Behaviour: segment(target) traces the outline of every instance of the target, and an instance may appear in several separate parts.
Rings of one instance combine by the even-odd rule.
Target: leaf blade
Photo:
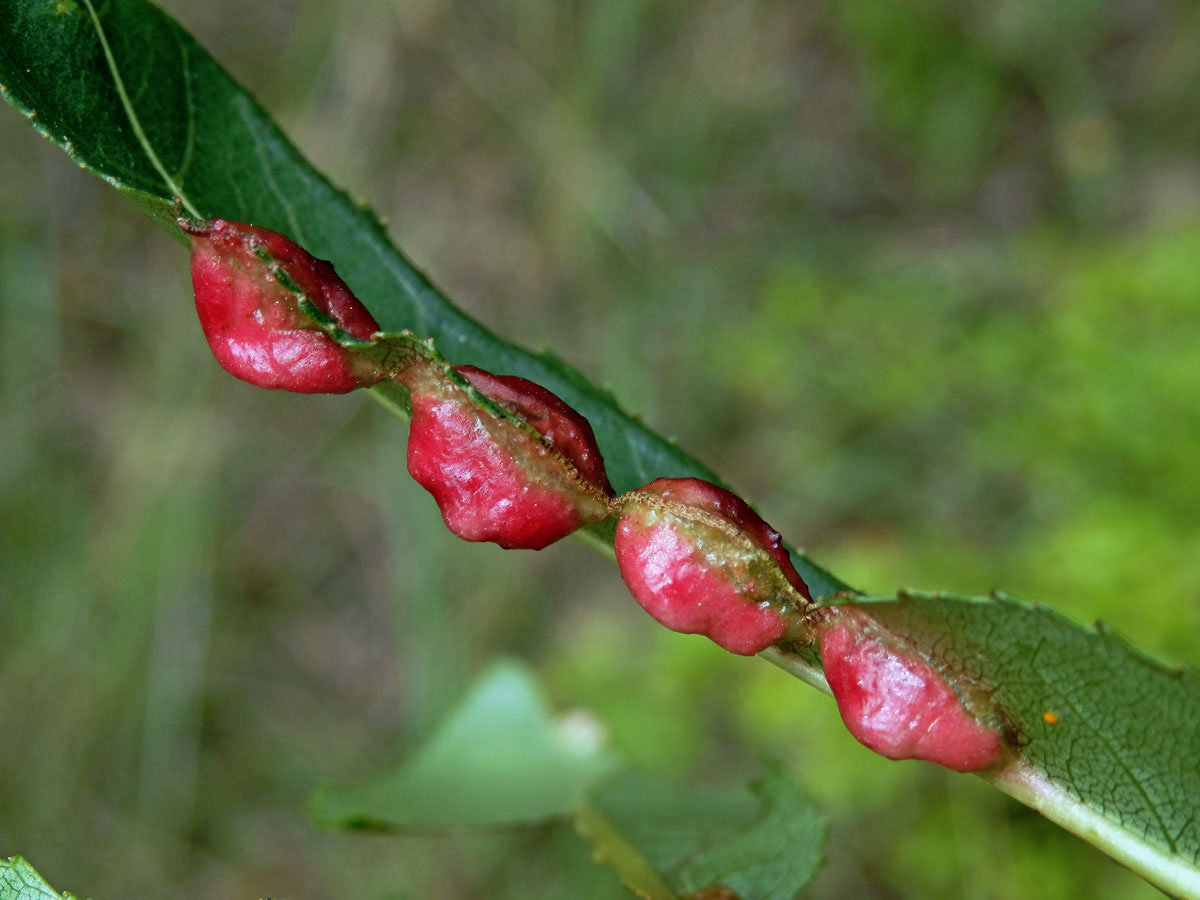
[[[820,863],[827,827],[813,804],[778,767],[770,767],[762,780],[748,784],[714,787],[668,783],[639,773],[627,773],[596,790],[577,820],[580,832],[596,846],[599,858],[613,867],[632,890],[653,900],[671,900],[720,886],[744,900],[790,900],[811,880]]]
[[[89,170],[110,182],[177,237],[175,195],[198,216],[244,221],[284,233],[316,255],[336,262],[338,271],[386,330],[433,338],[450,361],[523,377],[549,388],[590,420],[614,486],[620,493],[661,477],[693,476],[721,483],[713,471],[621,409],[615,398],[551,353],[534,354],[499,337],[455,307],[392,243],[373,212],[352,200],[306,161],[260,106],[171,18],[144,0],[116,0],[95,8],[90,0],[65,3],[74,11],[57,17],[47,12],[59,7],[34,0],[0,1],[0,28],[22,37],[0,50],[0,80],[7,100],[27,113],[38,110],[34,125]],[[794,562],[815,596],[834,593],[848,586],[800,553],[792,551]],[[92,76],[77,94],[51,63],[64,59]],[[111,79],[117,78],[129,88],[127,107]],[[139,124],[136,130],[121,121],[128,111]],[[144,133],[150,154],[137,142],[136,131]],[[105,61],[104,42],[111,47],[112,66]],[[595,532],[611,544],[610,528]],[[96,136],[115,134],[111,146]],[[108,84],[94,73],[110,73]]]
[[[895,597],[862,598],[844,603],[865,611],[890,630],[931,651],[952,670],[991,687],[993,703],[1016,730],[1020,753],[1014,765],[984,777],[1109,853],[1154,882],[1187,896],[1200,896],[1200,816],[1196,816],[1200,795],[1200,677],[1191,669],[1167,667],[1133,647],[1104,627],[1083,628],[1045,606],[1026,604],[1001,593],[987,599],[907,592]]]
[[[536,824],[573,812],[585,788],[611,770],[615,757],[567,720],[553,718],[530,669],[512,660],[502,660],[491,666],[416,752],[390,771],[361,786],[350,788],[326,788],[314,794],[309,811],[322,824],[338,827],[363,827],[399,831]]]

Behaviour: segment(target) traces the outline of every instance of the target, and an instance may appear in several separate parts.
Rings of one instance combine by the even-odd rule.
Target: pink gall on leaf
[[[696,478],[660,479],[625,496],[614,547],[622,577],[639,604],[662,625],[680,633],[703,634],[728,651],[751,656],[783,638],[789,626],[787,612],[804,607],[811,598],[807,587],[795,570],[778,534],[734,493]]]
[[[453,370],[459,379],[438,376],[427,366],[416,365],[396,376],[410,388],[413,415],[407,457],[409,473],[434,496],[448,529],[468,541],[490,541],[508,549],[541,549],[581,527],[608,517],[612,493],[592,429],[585,419],[553,393],[527,380],[513,376],[498,376],[467,365]]]
[[[1001,727],[976,713],[939,668],[904,641],[879,626],[863,611],[829,606],[821,627],[820,648],[825,675],[847,729],[860,743],[890,759],[923,759],[961,773],[991,768],[1003,758],[1005,745]]]
[[[336,344],[301,308],[295,287],[346,333],[366,341],[380,328],[328,262],[318,259],[284,236],[262,228],[218,219],[208,223],[179,222],[192,241],[192,277],[198,315],[209,346],[220,365],[231,374],[260,387],[304,393],[343,393],[380,381],[385,374],[371,362]]]

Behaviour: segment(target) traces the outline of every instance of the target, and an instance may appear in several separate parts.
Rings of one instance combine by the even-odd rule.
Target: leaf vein
[[[82,0],[88,11],[92,24],[102,48],[117,93],[135,136],[151,164],[173,195],[179,197],[184,207],[194,216],[200,216],[180,187],[166,170],[146,135],[128,94],[102,24],[96,11],[92,0]]]
[[[1086,714],[1086,710],[1073,700],[1070,692],[1065,692],[1064,699],[1083,727],[1089,731],[1098,745],[1106,751],[1113,762],[1114,768],[1125,776],[1129,785],[1142,797],[1147,812],[1157,824],[1159,832],[1171,853],[1178,853],[1176,842],[1162,817],[1156,804],[1149,795],[1141,781],[1126,763],[1112,742],[1099,729],[1095,728]],[[1111,802],[1118,817],[1116,821],[1124,827],[1128,826],[1115,789],[1111,794]],[[1074,786],[1075,779],[1073,772],[1070,780]],[[1070,757],[1074,759],[1073,752]]]

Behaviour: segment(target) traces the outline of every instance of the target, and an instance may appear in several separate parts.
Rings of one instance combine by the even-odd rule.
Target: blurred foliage
[[[432,0],[181,4],[166,4],[265,104],[318,166],[392,219],[395,237],[459,303],[504,335],[554,349],[727,477],[791,540],[862,588],[1010,589],[1085,621],[1101,617],[1147,651],[1196,664],[1200,617],[1200,470],[1191,463],[1200,442],[1200,181],[1196,7],[1181,3],[783,3],[436,3]],[[55,887],[102,896],[619,897],[617,882],[562,828],[436,838],[371,837],[315,830],[302,808],[315,783],[357,781],[403,753],[496,654],[515,653],[539,667],[558,705],[590,708],[625,755],[662,773],[720,780],[755,772],[759,754],[781,759],[819,800],[833,825],[827,863],[808,897],[1156,896],[1133,876],[976,780],[874,757],[844,734],[832,703],[777,670],[660,629],[630,601],[611,566],[573,542],[533,555],[459,543],[403,469],[404,429],[364,399],[287,396],[257,390],[219,373],[200,339],[181,250],[9,112],[0,124],[0,388],[0,853],[24,852]]]
[[[617,761],[604,745],[605,732],[601,724],[585,714],[556,717],[542,698],[536,675],[526,665],[504,657],[485,670],[468,692],[429,733],[411,757],[367,782],[349,787],[326,786],[314,793],[309,812],[316,821],[335,827],[360,827],[417,833],[439,830],[535,824],[572,815],[579,809],[590,786],[612,774]]]

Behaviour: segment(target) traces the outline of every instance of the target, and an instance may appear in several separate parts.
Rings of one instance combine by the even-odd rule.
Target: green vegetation
[[[766,4],[643,13],[624,3],[551,11],[514,4],[481,19],[465,8],[305,4],[290,13],[174,10],[270,107],[319,166],[392,217],[395,236],[449,292],[492,328],[565,357],[726,476],[786,535],[861,587],[1009,588],[1086,621],[1098,617],[1163,658],[1197,661],[1196,472],[1200,267],[1200,173],[1189,158],[1197,63],[1177,43],[1190,13],[1166,8],[1128,22],[1083,5],[1028,22],[1008,10],[977,20],[927,5],[881,22],[869,3],[800,11]],[[611,896],[619,889],[561,829],[450,838],[368,838],[313,831],[298,813],[314,784],[360,781],[415,742],[497,653],[511,652],[535,662],[559,705],[585,704],[609,727],[615,747],[650,769],[716,780],[756,773],[758,755],[778,758],[816,796],[834,824],[827,865],[810,895],[995,896],[1080,890],[1097,898],[1153,895],[1140,881],[973,780],[873,757],[842,733],[831,703],[777,672],[659,629],[628,600],[609,566],[569,544],[535,556],[457,544],[403,470],[402,433],[364,402],[262,394],[217,372],[194,324],[182,255],[100,184],[80,176],[8,114],[0,173],[14,189],[0,199],[0,371],[3,408],[0,568],[0,844],[29,855],[54,886],[124,899],[174,890],[189,895]]]

